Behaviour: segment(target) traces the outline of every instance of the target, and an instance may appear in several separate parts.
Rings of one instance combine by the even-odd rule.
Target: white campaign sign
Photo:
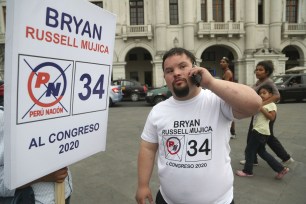
[[[115,15],[104,10],[84,0],[9,0],[7,4],[7,17],[5,65],[5,184],[12,189],[18,187],[47,174],[78,161],[105,149],[108,115],[108,93],[111,76],[114,47],[116,19]]]

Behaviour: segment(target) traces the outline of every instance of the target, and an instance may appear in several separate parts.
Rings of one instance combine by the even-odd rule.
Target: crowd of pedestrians
[[[269,60],[261,61],[256,65],[254,72],[257,79],[256,83],[252,87],[262,98],[262,106],[259,113],[251,117],[250,123],[247,136],[247,144],[245,150],[245,159],[240,161],[240,165],[244,165],[244,170],[236,170],[236,175],[243,177],[248,177],[253,176],[253,166],[258,166],[258,162],[257,153],[266,161],[277,174],[275,178],[280,179],[287,173],[289,172],[288,166],[294,161],[274,134],[273,126],[276,120],[276,112],[277,108],[275,103],[279,101],[280,95],[276,86],[271,77],[274,71],[274,66],[273,62]],[[222,80],[233,81],[233,74],[229,67],[230,63],[229,59],[227,57],[223,57],[220,61],[220,65],[223,72]],[[266,143],[270,147],[273,152],[281,159],[281,163],[279,162],[267,152],[265,147]],[[236,134],[232,135],[235,130],[232,125],[230,130],[231,134],[231,138],[236,138]],[[271,106],[275,108],[271,110]]]
[[[271,134],[269,126],[269,122],[274,120],[276,116],[277,108],[276,103],[272,102],[261,107],[260,111],[254,117],[253,127],[249,134],[249,139],[245,151],[245,156],[246,158],[243,170],[239,170],[235,173],[239,176],[244,177],[248,177],[253,176],[253,164],[257,153],[261,158],[265,160],[274,171],[277,172],[276,179],[280,179],[289,172],[289,168],[284,166],[279,162],[270,154],[267,152],[265,147],[268,139]],[[271,86],[267,85],[262,85],[258,90],[258,94],[260,95],[264,102],[270,99],[273,95],[273,90]]]

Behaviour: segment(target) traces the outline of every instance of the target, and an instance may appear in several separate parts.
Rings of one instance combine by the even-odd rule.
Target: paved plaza
[[[73,178],[73,185],[74,191],[72,195],[72,204],[136,204],[134,197],[137,185],[137,158],[140,136],[147,116],[152,107],[143,101],[134,103],[130,102],[121,102],[109,109],[108,130],[106,151],[94,155],[70,166]],[[275,173],[263,160],[259,159],[259,166],[254,168],[254,177],[248,178],[234,177],[234,194],[235,204],[306,204],[306,135],[305,131],[306,123],[306,103],[294,103],[278,104],[278,113],[277,120],[275,124],[275,134],[296,161],[290,166],[290,172],[281,180],[274,180]],[[231,147],[232,166],[234,171],[243,167],[239,162],[244,156],[243,152],[246,144],[246,135],[250,119],[236,121],[236,126],[237,138],[230,141]],[[155,169],[151,181],[151,186],[154,196],[158,189],[158,177]],[[271,149],[267,148],[268,152],[272,153]]]

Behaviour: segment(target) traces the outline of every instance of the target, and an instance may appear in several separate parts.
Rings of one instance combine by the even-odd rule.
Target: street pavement
[[[106,151],[98,153],[74,164],[70,166],[72,172],[73,182],[73,192],[71,200],[71,204],[134,204],[137,184],[137,157],[140,139],[140,135],[144,126],[147,116],[152,107],[142,101],[140,102],[121,102],[109,109],[108,130]],[[277,120],[275,124],[275,134],[279,139],[285,148],[292,156],[295,162],[289,166],[290,170],[288,174],[281,180],[274,180],[276,173],[268,166],[266,162],[259,158],[259,166],[254,167],[254,177],[249,178],[245,178],[234,176],[234,194],[235,204],[306,204],[306,136],[305,132],[306,122],[306,102],[302,103],[292,103],[278,104],[278,109]],[[244,150],[246,142],[246,136],[250,118],[236,121],[236,126],[237,138],[230,140],[232,165],[234,173],[237,169],[242,169],[243,166],[239,164],[239,161],[244,158]],[[155,167],[150,184],[154,199],[159,185],[156,169]],[[273,152],[267,147],[268,152]]]

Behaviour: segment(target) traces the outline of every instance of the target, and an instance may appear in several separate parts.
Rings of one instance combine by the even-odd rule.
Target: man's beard
[[[187,85],[183,87],[181,87],[177,88],[173,83],[173,91],[177,97],[181,98],[187,96],[189,93],[189,86]]]

